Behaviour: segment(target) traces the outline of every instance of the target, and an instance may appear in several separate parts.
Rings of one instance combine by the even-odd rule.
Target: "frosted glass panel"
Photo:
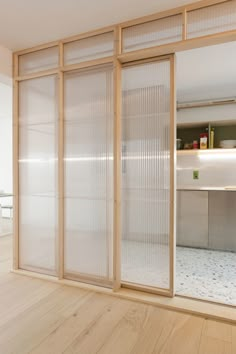
[[[64,59],[66,65],[73,64],[85,61],[111,56],[113,55],[113,49],[114,45],[113,43],[114,39],[113,36],[113,32],[103,34],[83,39],[65,44],[64,49]]]
[[[122,92],[123,96],[122,111],[122,281],[160,288],[169,289],[169,246],[170,238],[169,234],[170,184],[170,113],[169,109],[170,103],[170,61],[164,61],[145,64],[124,68],[122,76]]]
[[[175,42],[182,40],[182,15],[175,15],[173,16],[164,18],[142,24],[128,27],[123,30],[123,51],[126,52],[160,45]]]
[[[56,274],[56,252],[57,230],[57,121],[58,117],[57,112],[57,95],[54,76],[20,82],[19,87],[20,96],[19,103],[19,114],[20,118],[19,137],[19,226],[20,268],[29,270],[33,270],[48,274]],[[52,122],[47,124],[46,120]],[[40,114],[37,115],[37,109]]]
[[[230,1],[200,9],[188,12],[187,19],[188,24],[187,27],[187,38],[193,38],[212,34],[236,29],[236,1],[234,0]]]
[[[56,151],[56,125],[50,124],[45,125],[39,124],[37,125],[20,127],[19,132],[20,142],[21,140],[20,149],[20,159],[19,157],[20,169],[21,194],[28,195],[35,195],[35,194],[55,196],[57,192],[56,187],[56,171],[55,166],[57,162]]]
[[[111,67],[99,68],[65,75],[65,199],[65,272],[67,277],[79,277],[98,281],[102,280],[108,283],[112,278],[112,248],[113,226],[113,71]]]
[[[19,197],[20,223],[20,268],[23,269],[37,271],[46,274],[56,274],[56,248],[57,226],[57,217],[56,213],[57,203],[55,197],[51,197],[35,195],[23,195]]]
[[[19,120],[20,124],[33,124],[54,122],[57,117],[57,76],[49,76],[30,80],[20,81],[19,99],[20,105]]]
[[[57,46],[46,49],[19,56],[19,75],[24,75],[37,72],[55,68],[59,65],[59,51]]]

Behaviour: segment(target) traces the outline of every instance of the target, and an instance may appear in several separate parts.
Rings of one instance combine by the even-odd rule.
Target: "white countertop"
[[[203,187],[193,186],[186,186],[182,187],[176,189],[178,190],[182,190],[197,191],[230,191],[228,192],[232,191],[236,192],[236,186],[217,187],[207,186]]]

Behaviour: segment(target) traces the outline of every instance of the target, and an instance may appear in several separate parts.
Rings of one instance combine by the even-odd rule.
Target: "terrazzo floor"
[[[212,301],[220,302],[236,306],[236,253],[220,251],[215,251],[191,248],[177,247],[176,258],[176,293],[182,295],[209,300]]]
[[[236,306],[236,253],[219,251],[215,251],[183,247],[177,247],[176,254],[176,294],[218,302]],[[140,284],[164,287],[168,284],[168,247],[152,244],[148,245],[141,242],[122,240],[122,279]]]

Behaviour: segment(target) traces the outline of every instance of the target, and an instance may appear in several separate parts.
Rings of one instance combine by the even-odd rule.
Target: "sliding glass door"
[[[111,285],[113,273],[113,266],[112,262],[113,248],[113,113],[113,68],[109,65],[65,74],[64,82],[65,96],[65,152],[64,156],[65,166],[65,258],[64,268],[66,278],[77,279],[100,284]]]
[[[122,261],[121,281],[123,285],[131,287],[140,287],[173,295],[174,245],[174,133],[175,128],[174,115],[174,58],[170,56],[163,59],[124,66],[122,70],[122,169],[121,173],[122,189],[121,193],[122,201]]]
[[[57,76],[53,75],[22,81],[19,85],[19,199],[19,266],[23,269],[53,275],[57,275],[57,244],[58,220],[57,215],[58,209],[57,194],[58,196],[57,177],[57,172],[58,150],[57,146],[58,114]]]
[[[122,86],[122,95],[121,139],[116,128],[120,118],[116,111],[114,101],[113,65],[103,65],[64,73],[64,273],[65,278],[112,287],[114,277],[117,288],[120,283],[118,274],[121,268],[121,285],[165,293],[169,295],[173,294],[174,242],[174,144],[175,140],[174,103],[174,61],[172,55],[165,58],[123,65],[121,78]],[[20,195],[19,200],[20,268],[54,275],[58,273],[58,168],[58,102],[57,75],[51,75],[22,81],[19,85],[19,185]],[[118,155],[114,152],[121,143],[121,162]],[[121,199],[121,213],[118,198],[114,204],[114,191]],[[113,271],[113,255],[116,266]],[[117,121],[114,127],[115,113]]]

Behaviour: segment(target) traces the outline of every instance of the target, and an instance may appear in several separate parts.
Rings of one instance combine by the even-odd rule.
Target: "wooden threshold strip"
[[[18,275],[41,279],[47,281],[51,281],[63,285],[76,287],[121,298],[155,306],[168,310],[179,312],[202,317],[233,324],[236,324],[236,308],[227,305],[223,305],[195,299],[184,298],[179,296],[176,296],[172,298],[129,289],[122,288],[116,291],[104,287],[63,279],[59,280],[57,277],[32,272],[23,270],[13,270],[12,272]]]

